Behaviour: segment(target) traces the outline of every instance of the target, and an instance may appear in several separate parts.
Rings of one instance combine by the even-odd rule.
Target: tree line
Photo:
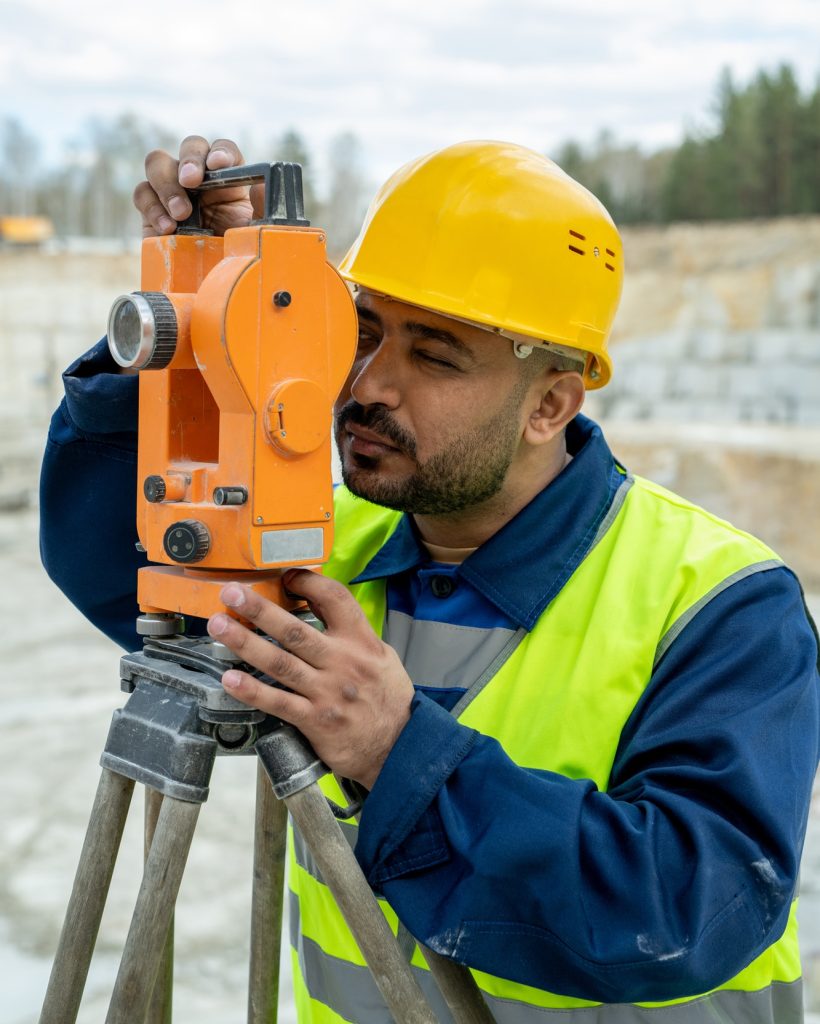
[[[728,70],[723,72],[717,85],[709,126],[687,131],[680,145],[645,154],[635,145],[620,145],[606,132],[591,147],[586,148],[568,141],[554,157],[563,168],[597,194],[619,223],[654,223],[772,217],[820,212],[820,82],[808,95],[803,95],[791,66],[784,64],[773,72],[761,71],[744,87],[737,86]]]
[[[727,69],[720,77],[708,126],[686,131],[681,144],[646,154],[638,145],[620,143],[606,131],[590,146],[568,140],[552,155],[563,168],[598,195],[619,223],[651,223],[769,217],[820,212],[820,85],[804,96],[791,67],[785,64],[774,71],[760,71],[746,86],[738,86]],[[133,187],[144,175],[143,160],[149,149],[161,148],[173,151],[178,139],[166,129],[128,113],[113,119],[90,121],[83,135],[68,145],[62,167],[44,167],[37,138],[15,117],[0,123],[0,214],[45,215],[51,219],[59,236],[138,237],[139,224],[131,202]],[[352,132],[340,132],[328,146],[324,189],[317,186],[314,156],[300,132],[290,129],[253,150],[303,165],[306,205],[311,221],[327,229],[336,257],[343,252],[355,236],[373,186],[365,172],[362,145]]]

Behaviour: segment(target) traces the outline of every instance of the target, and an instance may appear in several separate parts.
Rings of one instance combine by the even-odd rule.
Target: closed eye
[[[460,368],[451,362],[440,358],[428,352],[416,350],[415,354],[416,358],[428,364],[460,372]]]

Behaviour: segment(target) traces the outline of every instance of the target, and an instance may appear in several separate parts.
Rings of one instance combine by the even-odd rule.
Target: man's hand
[[[181,144],[178,160],[164,151],[154,150],[147,155],[145,162],[147,180],[137,185],[133,195],[134,204],[142,217],[143,237],[174,233],[179,222],[184,220],[191,214],[191,205],[185,190],[201,184],[205,171],[240,165],[245,161],[235,142],[221,139],[211,143],[199,136],[188,136]],[[220,235],[230,228],[246,226],[255,215],[260,216],[263,206],[263,188],[261,184],[250,187],[226,187],[203,192],[200,201],[203,225]]]
[[[227,670],[221,679],[226,690],[240,701],[291,723],[306,737],[322,760],[337,774],[355,780],[370,789],[396,739],[409,718],[409,707],[415,690],[396,653],[376,635],[352,595],[337,582],[305,570],[293,570],[285,576],[288,589],[307,600],[315,615],[325,623],[326,631],[321,632],[236,582],[224,586],[220,597],[226,605],[279,643],[277,647],[224,613],[212,616],[208,623],[208,633],[293,692],[272,687],[236,669]]]

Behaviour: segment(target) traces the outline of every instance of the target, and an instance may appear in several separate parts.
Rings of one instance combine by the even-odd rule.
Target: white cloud
[[[53,0],[0,1],[4,37],[0,44],[0,116],[16,116],[48,140],[52,153],[92,115],[108,117],[127,109],[182,134],[190,131],[251,136],[260,143],[295,125],[318,151],[338,131],[350,127],[361,137],[374,178],[381,178],[406,158],[463,137],[507,137],[539,149],[553,149],[567,136],[588,140],[607,126],[620,138],[652,147],[676,141],[687,123],[706,121],[720,69],[729,65],[741,83],[760,68],[790,62],[805,88],[813,87],[820,67],[817,51],[820,5],[814,0],[782,0],[775,5],[754,0],[690,0],[684,5],[645,0],[484,0],[458,0],[426,4],[408,0],[303,0],[298,4],[263,5],[255,0],[184,0],[173,4],[154,0],[118,7],[105,0],[86,0],[70,9]]]

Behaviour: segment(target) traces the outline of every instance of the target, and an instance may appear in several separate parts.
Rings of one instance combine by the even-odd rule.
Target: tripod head
[[[117,364],[140,371],[137,526],[140,541],[152,563],[138,573],[138,601],[143,613],[175,613],[206,617],[223,608],[217,595],[224,582],[237,578],[286,608],[294,607],[280,583],[284,568],[324,563],[332,545],[331,423],[333,402],[349,371],[355,353],[357,332],[355,306],[344,282],[327,260],[324,233],[304,218],[300,166],[274,162],[207,172],[201,186],[191,194],[194,213],[175,235],[149,238],[143,242],[141,291],[118,297],[109,315],[108,344]],[[264,180],[265,208],[262,219],[217,238],[199,225],[198,192]]]

